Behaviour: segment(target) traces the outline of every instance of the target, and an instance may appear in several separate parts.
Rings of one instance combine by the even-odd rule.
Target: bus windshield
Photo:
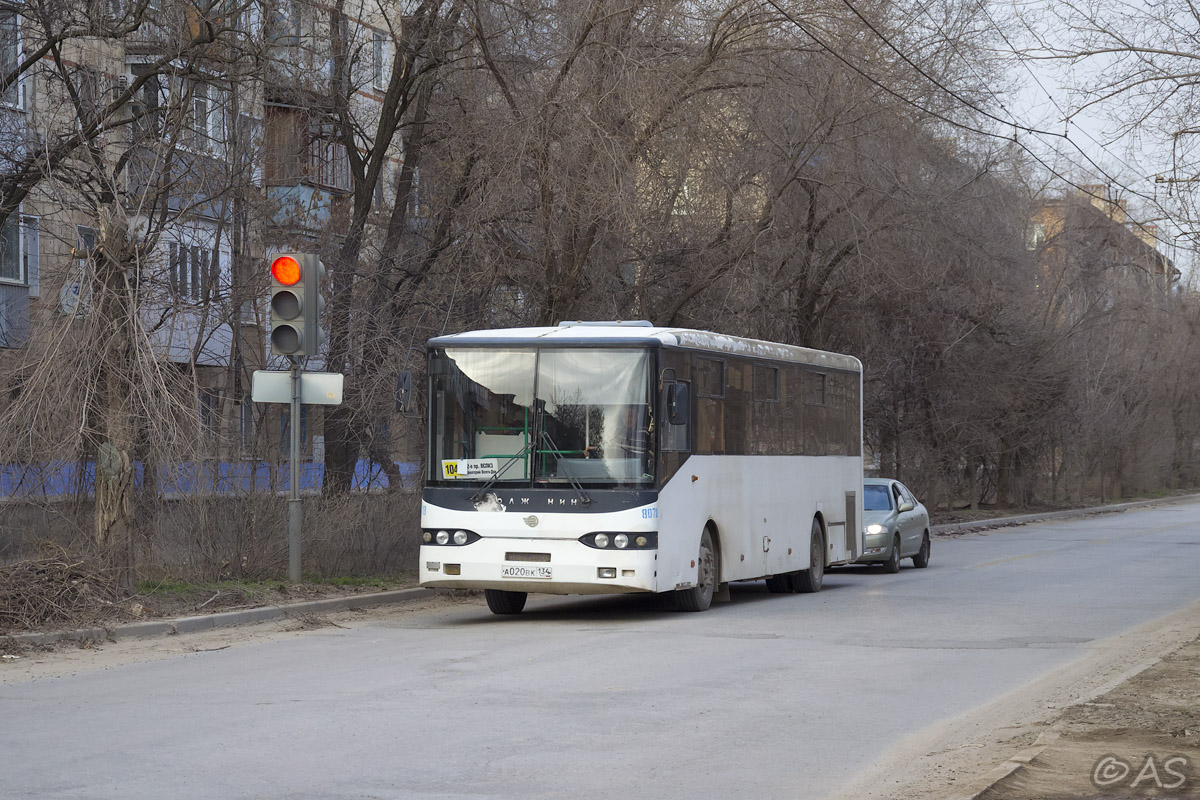
[[[431,445],[430,482],[437,485],[479,485],[492,479],[503,484],[626,486],[652,483],[654,466],[651,355],[647,350],[586,348],[532,349],[462,348],[435,349],[430,358]]]

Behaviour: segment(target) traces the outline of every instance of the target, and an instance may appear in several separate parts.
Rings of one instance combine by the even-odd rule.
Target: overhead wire
[[[904,104],[953,127],[986,137],[999,139],[1017,145],[1053,176],[1083,193],[1100,200],[1109,200],[1095,194],[1091,187],[1080,184],[1063,174],[1023,141],[1014,133],[1011,137],[954,119],[902,94],[859,67],[774,0],[764,1],[812,40],[824,51],[876,87]],[[1109,184],[1117,186],[1157,207],[1165,216],[1170,217],[1168,210],[1162,207],[1156,198],[1126,185],[1094,161],[1088,153],[1066,135],[1044,130],[1021,123],[1009,110],[1010,120],[1006,120],[980,107],[929,74],[893,43],[855,8],[849,0],[841,0],[864,25],[891,50],[927,81],[948,96],[984,117],[1004,126],[1036,136],[1047,136],[1067,141]],[[1143,225],[1147,224],[1134,219],[1135,224]]]
[[[1070,125],[1072,115],[1067,113],[1029,65],[1026,60],[1018,58],[1020,64],[1030,76],[1042,92],[1063,117],[1065,123]],[[976,3],[992,27],[999,35],[1014,56],[1018,55],[1017,49],[1002,28],[991,14],[983,0],[976,0]],[[1119,155],[1114,153],[1090,134],[1087,130],[1076,125],[1076,129],[1086,138],[1107,155],[1120,163],[1132,172],[1136,173],[1141,171]],[[970,64],[970,61],[955,50],[966,63]],[[1064,138],[1069,139],[1069,134],[1063,133]],[[953,42],[947,39],[953,48]],[[1127,188],[1123,183],[1121,188]]]

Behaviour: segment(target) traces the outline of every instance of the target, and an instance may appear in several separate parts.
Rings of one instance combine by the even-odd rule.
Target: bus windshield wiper
[[[531,438],[519,452],[510,457],[493,474],[477,492],[470,498],[473,502],[480,503],[485,500],[487,491],[495,484],[503,473],[518,459],[522,458],[533,446],[534,440]]]
[[[578,494],[585,506],[593,502],[584,489],[581,482],[571,475],[569,468],[565,472],[565,476]],[[540,433],[544,441],[549,447],[552,453],[561,459],[563,454],[548,433],[543,429]]]

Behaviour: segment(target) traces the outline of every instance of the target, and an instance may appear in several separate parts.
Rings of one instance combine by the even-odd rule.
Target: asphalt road
[[[0,686],[0,798],[572,798],[820,798],[837,790],[902,737],[1007,693],[1084,654],[1090,645],[1200,600],[1200,504],[1188,504],[935,540],[930,568],[887,575],[866,568],[833,571],[819,595],[769,595],[761,583],[734,586],[733,599],[699,615],[666,611],[650,597],[533,598],[520,618],[494,618],[480,600],[419,610],[378,612],[357,628],[316,630],[293,638],[52,679]]]

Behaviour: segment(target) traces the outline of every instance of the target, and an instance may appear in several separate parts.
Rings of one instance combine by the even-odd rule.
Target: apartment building
[[[213,458],[269,458],[286,440],[286,409],[254,405],[249,398],[253,370],[284,367],[267,352],[266,257],[272,250],[334,251],[352,182],[345,142],[329,112],[334,91],[348,92],[356,119],[368,128],[387,84],[396,35],[377,5],[345,4],[340,10],[304,0],[269,2],[151,0],[80,3],[61,26],[19,3],[0,6],[0,63],[9,78],[0,98],[0,179],[21,201],[0,227],[0,407],[19,395],[32,353],[50,353],[54,337],[97,336],[92,300],[97,255],[124,236],[131,254],[125,275],[146,353],[179,374],[197,436],[210,442]],[[320,411],[302,422],[308,456],[320,460]],[[388,172],[382,174],[377,195],[381,208],[387,201]],[[402,143],[396,141],[391,165],[399,164]]]

